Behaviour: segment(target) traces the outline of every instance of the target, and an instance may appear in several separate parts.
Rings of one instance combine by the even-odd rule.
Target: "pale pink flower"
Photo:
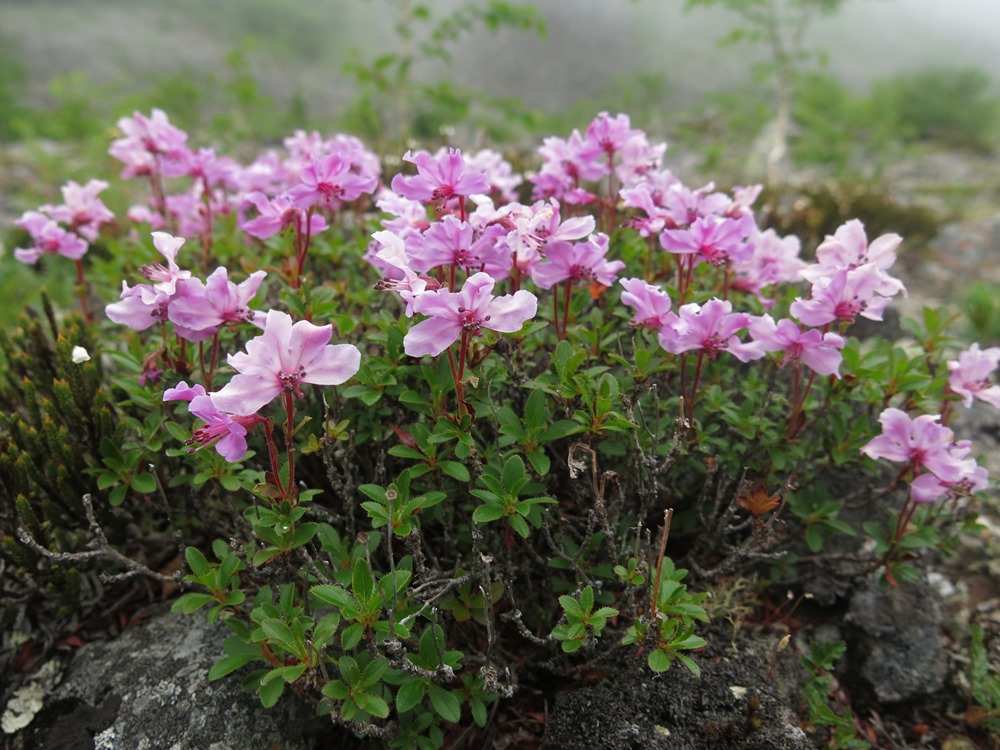
[[[258,210],[258,216],[242,222],[240,226],[246,233],[260,240],[265,240],[292,226],[304,231],[307,211],[294,205],[286,193],[269,200],[262,192],[251,192],[244,198]],[[309,218],[309,235],[314,236],[328,228],[327,220],[320,214],[313,213]]]
[[[748,328],[753,340],[762,343],[765,352],[785,352],[780,366],[802,363],[820,375],[833,375],[839,378],[839,368],[842,358],[840,351],[845,343],[843,337],[831,332],[824,333],[817,329],[801,330],[792,320],[784,318],[776,322],[769,315],[764,315],[750,321]]]
[[[796,299],[790,306],[790,313],[800,321],[810,326],[820,326],[834,322],[853,322],[858,315],[873,320],[881,321],[884,310],[891,301],[891,297],[904,289],[899,281],[886,276],[873,264],[865,264],[853,269],[840,269],[832,275],[819,278],[812,284],[811,295],[808,300]]]
[[[416,247],[408,249],[412,267],[421,274],[441,266],[456,266],[470,273],[484,271],[497,280],[506,277],[511,267],[512,257],[506,245],[499,242],[500,238],[506,236],[507,230],[498,225],[490,226],[478,234],[471,225],[453,216],[447,216],[439,222],[435,222],[423,235],[423,242]]]
[[[352,171],[350,162],[343,160],[338,154],[329,154],[307,162],[301,171],[300,176],[301,184],[297,185],[289,190],[289,198],[296,207],[305,209],[315,205],[328,209],[337,209],[341,204],[355,201],[363,194],[370,194],[375,190],[378,181],[376,177],[369,175],[360,175]]]
[[[545,261],[534,265],[531,270],[531,278],[540,289],[549,289],[563,281],[588,283],[594,281],[607,286],[614,284],[618,274],[626,267],[623,261],[607,261],[606,256],[609,249],[609,238],[603,234],[594,234],[587,241],[579,243],[559,242],[547,246]]]
[[[292,317],[282,311],[270,310],[264,322],[264,332],[246,344],[246,351],[229,355],[228,362],[238,372],[226,386],[212,396],[215,406],[222,411],[232,414],[252,414],[283,393],[289,393],[301,396],[300,385],[304,383],[319,385],[336,385],[344,382],[358,371],[360,364],[360,353],[356,346],[348,344],[330,345],[332,325],[317,326],[307,321],[292,322]]]
[[[954,436],[951,430],[939,423],[940,415],[924,414],[911,419],[903,410],[891,407],[884,410],[878,418],[883,431],[860,449],[862,453],[872,458],[880,458],[893,462],[909,464],[915,474],[925,469],[931,472],[944,482],[957,482],[973,473],[976,467],[975,459],[967,458],[968,450],[953,450]]]
[[[33,246],[29,248],[15,248],[13,257],[22,262],[33,265],[44,255],[61,255],[72,260],[80,260],[88,251],[88,243],[81,237],[60,227],[54,220],[37,211],[28,211],[15,224],[28,231],[33,241]]]
[[[436,279],[418,274],[412,267],[406,248],[406,244],[403,239],[388,230],[373,233],[373,237],[381,248],[369,261],[383,272],[383,277],[373,288],[382,291],[396,291],[405,302],[405,315],[411,318],[414,312],[413,306],[416,299],[425,292],[441,289],[441,283]]]
[[[181,381],[177,386],[166,390],[163,395],[163,401],[189,401],[189,412],[202,420],[204,424],[194,432],[191,438],[186,441],[191,452],[212,445],[225,460],[232,463],[239,461],[246,455],[247,447],[246,436],[249,430],[261,421],[256,415],[243,416],[230,414],[219,410],[212,401],[212,394],[207,394],[203,386],[197,384],[192,387]]]
[[[974,398],[980,399],[1000,409],[1000,385],[992,384],[989,377],[997,368],[1000,361],[1000,347],[991,347],[981,351],[978,343],[974,343],[970,348],[960,353],[958,360],[948,361],[947,365],[950,372],[948,383],[949,390],[961,396],[964,407],[971,407]]]
[[[685,229],[666,229],[660,236],[660,244],[671,253],[684,254],[695,254],[700,259],[719,267],[730,261],[745,261],[752,255],[753,245],[747,239],[757,228],[752,214],[741,214],[738,218],[722,217],[715,215],[709,215],[698,218]]]
[[[172,301],[168,308],[168,319],[176,325],[199,331],[207,330],[216,331],[223,325],[257,321],[263,314],[250,309],[248,305],[257,292],[266,274],[263,270],[254,272],[246,279],[238,284],[229,281],[227,268],[219,267],[203,283],[200,279],[192,278],[185,282],[185,294]]]
[[[624,290],[621,295],[621,302],[633,308],[635,313],[630,321],[630,325],[655,331],[659,331],[667,321],[671,305],[670,297],[658,286],[651,284],[640,278],[629,278],[618,280]]]
[[[631,128],[629,116],[620,113],[612,119],[607,112],[600,112],[597,116],[588,126],[584,135],[584,146],[577,155],[586,162],[600,158],[609,159],[622,151],[628,141],[634,137],[643,135],[642,131]]]
[[[89,242],[95,242],[101,226],[114,220],[114,215],[98,196],[110,185],[104,180],[91,179],[83,187],[71,179],[61,189],[64,203],[60,205],[43,205],[39,211],[46,213],[54,220],[70,226],[72,230],[79,234]]]
[[[676,317],[661,327],[658,338],[662,347],[675,355],[694,350],[702,351],[713,358],[723,351],[729,352],[743,363],[763,356],[765,352],[761,342],[744,343],[735,334],[749,326],[750,315],[746,313],[733,313],[731,302],[712,298],[703,304],[691,303],[680,306]]]
[[[459,292],[440,291],[421,294],[414,302],[414,311],[429,317],[409,330],[404,338],[404,351],[410,356],[417,357],[426,355],[435,356],[444,351],[462,336],[481,336],[484,329],[508,333],[519,331],[525,322],[534,317],[537,311],[537,297],[526,290],[520,290],[514,294],[495,298],[492,294],[496,281],[486,273],[476,273],[468,278]]]
[[[796,236],[779,237],[773,229],[768,229],[762,232],[757,231],[749,238],[754,249],[750,257],[731,263],[734,276],[730,287],[752,293],[768,308],[775,302],[763,296],[763,290],[772,285],[791,282],[798,280],[800,271],[806,267],[806,263],[799,257],[801,246],[800,240]]]
[[[444,204],[453,197],[466,197],[473,194],[485,194],[490,192],[490,184],[484,172],[470,169],[458,149],[450,149],[447,155],[437,158],[424,151],[419,151],[415,154],[408,151],[403,155],[403,160],[415,164],[418,171],[418,175],[408,176],[398,174],[393,177],[391,184],[394,191],[407,198],[414,200]]]

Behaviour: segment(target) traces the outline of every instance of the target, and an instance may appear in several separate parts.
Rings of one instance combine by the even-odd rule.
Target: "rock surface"
[[[859,629],[852,648],[852,662],[881,702],[897,702],[925,696],[940,690],[944,685],[947,672],[947,660],[941,636],[943,617],[932,589],[925,581],[913,581],[896,588],[882,585],[871,579],[867,586],[858,590],[851,599],[846,621]]]
[[[238,675],[209,683],[208,670],[223,655],[222,644],[228,632],[224,626],[207,624],[203,617],[162,612],[112,641],[87,644],[76,653],[62,683],[46,701],[46,706],[26,731],[23,747],[35,750],[197,750],[304,750],[312,745],[309,736],[313,711],[287,693],[275,708],[265,711],[255,695],[242,691]]]

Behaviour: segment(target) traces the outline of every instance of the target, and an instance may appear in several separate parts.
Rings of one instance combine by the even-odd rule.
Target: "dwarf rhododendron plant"
[[[797,575],[848,559],[900,586],[970,518],[988,478],[952,407],[998,406],[1000,348],[954,347],[934,309],[910,326],[915,341],[858,336],[857,318],[879,321],[906,289],[890,272],[906,241],[892,233],[870,238],[860,220],[846,221],[814,249],[758,223],[758,187],[689,187],[663,164],[667,151],[622,114],[606,114],[515,159],[497,150],[409,150],[395,175],[356,137],[299,131],[246,164],[188,142],[188,135],[158,110],[121,119],[111,151],[142,197],[115,225],[99,197],[107,183],[67,184],[64,204],[25,214],[18,226],[32,238],[15,255],[39,266],[59,254],[106,276],[83,292],[103,299],[105,318],[90,324],[92,340],[55,345],[69,373],[50,398],[24,391],[24,419],[55,400],[78,422],[95,410],[69,405],[86,371],[119,400],[103,437],[79,452],[92,497],[151,512],[150,496],[200,511],[182,552],[189,568],[176,608],[225,620],[232,632],[212,679],[252,666],[246,684],[270,707],[290,685],[336,725],[396,748],[488,743],[507,700],[524,716],[544,713],[533,690],[520,689],[538,662],[568,683],[623,645],[656,673],[678,666],[698,674],[706,589],[738,577],[761,581],[761,600],[782,597]],[[852,515],[830,477],[851,476]],[[17,433],[28,439],[54,429],[42,421]],[[691,591],[670,557],[684,552]],[[25,462],[0,478],[23,481]]]

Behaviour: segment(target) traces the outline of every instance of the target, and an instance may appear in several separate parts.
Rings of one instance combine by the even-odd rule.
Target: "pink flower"
[[[530,272],[531,268],[545,256],[547,247],[551,244],[581,239],[591,234],[595,227],[595,220],[592,216],[572,217],[562,220],[560,203],[554,197],[548,201],[538,201],[529,207],[517,205],[503,208],[500,223],[511,228],[503,242],[510,250],[513,264],[523,272]]]
[[[177,283],[191,277],[191,271],[180,269],[176,262],[177,254],[186,241],[183,237],[175,237],[165,232],[152,232],[153,243],[155,247],[167,261],[167,265],[156,263],[144,265],[141,270],[143,276],[154,283],[153,285],[156,290],[165,294],[169,297],[175,294]]]
[[[300,175],[301,184],[294,187],[289,191],[289,196],[294,206],[304,209],[316,205],[329,209],[336,209],[343,203],[355,201],[363,194],[370,194],[375,190],[378,181],[376,177],[359,175],[351,170],[351,163],[342,159],[336,154],[329,154],[307,162]]]
[[[766,352],[785,352],[781,367],[801,362],[820,375],[833,375],[839,378],[839,368],[842,358],[840,351],[845,343],[842,337],[832,332],[823,333],[815,328],[802,332],[792,320],[786,318],[775,322],[770,315],[764,315],[750,322],[749,331],[754,340],[761,343]]]
[[[669,352],[677,354],[693,350],[701,350],[714,358],[720,351],[727,351],[743,362],[762,357],[765,352],[761,342],[743,343],[735,334],[748,326],[751,317],[746,313],[732,313],[731,302],[712,298],[702,306],[692,303],[680,306],[676,319],[668,321],[660,330],[658,339],[662,347]]]
[[[911,482],[910,495],[913,500],[920,503],[932,502],[949,495],[954,496],[971,494],[987,488],[989,476],[986,468],[976,465],[973,460],[971,469],[957,480],[951,481],[944,481],[932,472],[926,472],[919,475]],[[951,448],[950,453],[955,460],[965,459],[971,452],[971,441],[964,440],[958,442]]]
[[[382,291],[391,290],[399,293],[405,304],[405,315],[412,318],[414,302],[420,295],[428,291],[435,291],[441,288],[440,282],[436,279],[420,275],[412,268],[403,239],[389,231],[374,232],[372,236],[381,247],[373,259],[373,264],[382,270],[385,277],[375,284],[375,289]]]
[[[149,173],[155,169],[156,157],[160,156],[175,160],[183,158],[187,150],[187,133],[171,125],[165,113],[161,110],[153,108],[150,118],[136,111],[131,118],[126,117],[119,119],[117,124],[124,137],[113,142],[108,150],[109,154],[126,165],[121,174],[126,178]]]
[[[885,271],[892,266],[896,259],[896,250],[903,240],[898,234],[885,234],[869,243],[862,223],[856,219],[847,222],[836,230],[832,237],[828,236],[816,249],[817,264],[827,269],[854,268],[867,263],[872,263],[881,270]]]
[[[437,158],[424,151],[413,154],[408,150],[402,160],[416,164],[418,175],[408,176],[398,174],[392,178],[391,186],[394,191],[407,198],[424,202],[434,202],[443,204],[453,197],[466,197],[473,194],[486,194],[490,192],[490,184],[485,174],[478,171],[472,171],[466,164],[459,149],[450,149],[448,154]]]
[[[738,218],[722,217],[714,215],[699,217],[687,229],[667,229],[660,236],[660,244],[669,252],[681,254],[697,254],[699,258],[716,266],[723,266],[729,261],[745,261],[752,255],[753,245],[746,239],[757,229],[752,214],[741,214]]]
[[[288,313],[272,310],[267,313],[264,325],[264,332],[246,344],[246,351],[229,355],[228,362],[238,373],[232,380],[212,397],[216,407],[225,412],[233,414],[252,414],[283,393],[301,395],[300,384],[335,385],[342,383],[354,375],[360,367],[360,353],[357,347],[348,344],[330,345],[332,326],[316,326],[306,320],[293,323]]]
[[[642,135],[642,131],[631,129],[629,117],[622,113],[611,119],[607,112],[600,112],[587,128],[585,132],[585,146],[580,152],[580,159],[591,160],[601,157],[612,157],[623,149],[628,141],[634,137]]]
[[[671,303],[669,296],[659,287],[648,283],[644,280],[639,278],[619,279],[620,284],[626,290],[620,295],[621,302],[635,309],[635,314],[630,321],[630,325],[647,328],[658,332],[667,321]]]
[[[206,330],[215,331],[225,323],[254,322],[259,314],[248,308],[249,302],[255,295],[267,273],[263,271],[256,271],[238,285],[228,280],[228,270],[220,266],[207,279],[205,283],[193,278],[185,282],[185,294],[177,298],[168,306],[168,319],[176,325],[199,331]]]
[[[260,240],[266,240],[290,226],[304,227],[307,212],[300,208],[295,207],[287,195],[280,195],[270,200],[262,192],[251,192],[245,198],[258,210],[258,216],[243,222],[240,226],[248,234]],[[310,236],[314,236],[328,227],[327,222],[321,214],[313,214],[310,218]]]
[[[64,202],[62,205],[46,205],[39,208],[54,220],[68,225],[89,242],[96,241],[100,226],[114,220],[114,215],[101,200],[98,195],[109,186],[106,181],[91,179],[83,186],[72,180],[61,188]]]
[[[490,149],[483,149],[473,154],[463,155],[467,168],[471,171],[484,173],[490,185],[490,193],[495,194],[504,202],[514,202],[517,198],[516,188],[524,181],[520,175],[514,173],[512,165],[498,152]],[[445,155],[443,149],[436,154],[435,158],[442,159]]]
[[[185,442],[191,446],[191,452],[214,444],[216,451],[227,461],[231,463],[241,460],[247,452],[247,432],[261,420],[256,415],[244,416],[233,415],[220,411],[213,402],[211,394],[206,394],[204,387],[197,384],[192,387],[182,381],[175,387],[164,391],[163,401],[189,401],[189,412],[202,419],[205,423]]]
[[[478,236],[471,225],[453,216],[446,216],[442,221],[432,224],[423,236],[423,242],[415,246],[409,253],[414,270],[424,273],[434,268],[453,265],[472,273],[482,270],[496,279],[504,278],[511,268],[512,257],[506,244],[500,244],[500,239],[506,236],[507,230],[498,225],[488,226]]]
[[[730,287],[755,294],[766,307],[773,305],[774,301],[761,295],[764,289],[775,284],[795,281],[799,279],[799,273],[807,265],[799,257],[801,246],[800,240],[796,236],[779,237],[773,229],[768,229],[762,232],[755,232],[751,239],[753,251],[749,258],[732,262],[732,266],[735,276]]]
[[[568,140],[556,137],[545,138],[542,145],[538,150],[543,162],[540,172],[530,178],[534,186],[532,197],[536,200],[554,197],[569,203],[587,203],[595,197],[580,188],[581,181],[596,181],[609,173],[607,163],[596,159],[596,153],[587,154],[588,144],[575,129]]]
[[[894,294],[905,290],[900,282],[885,275],[873,264],[865,264],[857,268],[837,270],[832,276],[819,278],[812,284],[811,297],[807,300],[797,299],[790,306],[790,313],[801,322],[811,326],[821,326],[835,321],[851,323],[859,315],[868,319],[881,321],[883,313]]]
[[[948,384],[949,389],[962,397],[963,405],[968,408],[972,406],[973,398],[978,398],[1000,409],[1000,386],[990,383],[990,376],[1000,362],[1000,347],[991,347],[981,351],[978,344],[974,342],[970,348],[960,353],[958,359],[947,362],[950,373]]]
[[[409,330],[404,338],[404,350],[409,356],[416,357],[427,355],[437,356],[463,335],[480,336],[483,328],[508,333],[519,331],[525,322],[534,317],[537,311],[537,298],[531,292],[520,290],[512,295],[494,297],[491,293],[496,281],[486,273],[476,273],[468,278],[460,291],[455,293],[444,290],[422,294],[414,301],[414,311],[429,317]]]
[[[882,426],[882,433],[874,438],[861,448],[862,453],[872,458],[879,458],[898,463],[907,463],[916,474],[925,469],[931,472],[944,482],[958,482],[975,470],[975,460],[966,458],[968,450],[953,451],[954,436],[951,430],[939,423],[940,415],[921,415],[912,419],[904,412],[896,408],[887,408],[880,414],[879,421]]]
[[[85,255],[89,247],[87,242],[77,235],[67,231],[61,227],[52,219],[37,211],[28,211],[15,224],[28,231],[34,243],[32,248],[15,248],[14,255],[17,260],[34,266],[43,255],[61,255],[72,260],[79,260]]]
[[[546,261],[532,266],[531,277],[535,284],[543,289],[549,289],[562,281],[581,282],[587,283],[595,281],[608,287],[615,283],[618,273],[626,267],[624,261],[608,261],[605,257],[609,248],[609,238],[603,234],[591,235],[589,241],[573,244],[566,242],[559,242],[546,246]]]

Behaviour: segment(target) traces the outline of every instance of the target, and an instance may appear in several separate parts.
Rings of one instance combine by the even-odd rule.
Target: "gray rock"
[[[307,736],[312,723],[312,709],[287,692],[275,708],[265,710],[256,695],[242,691],[240,678],[233,675],[211,683],[207,678],[209,669],[223,654],[222,643],[230,632],[220,624],[208,625],[202,616],[161,613],[112,641],[89,643],[79,650],[68,668],[65,679],[46,702],[46,709],[33,721],[31,747],[46,750],[90,748],[97,750],[304,750],[312,745]]]
[[[868,585],[853,594],[845,620],[859,630],[852,649],[852,661],[862,677],[871,687],[880,701],[897,702],[931,694],[943,688],[947,671],[947,660],[940,633],[943,618],[932,588],[923,581],[906,582],[895,588],[881,585],[870,579]]]

